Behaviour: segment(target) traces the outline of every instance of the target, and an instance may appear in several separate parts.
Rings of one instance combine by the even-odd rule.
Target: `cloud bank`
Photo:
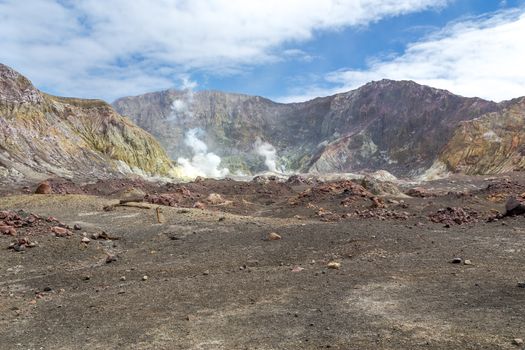
[[[27,75],[40,87],[60,94],[87,97],[100,97],[111,100],[117,97],[170,87],[181,76],[194,70],[218,74],[234,74],[246,66],[252,66],[284,59],[310,59],[299,51],[288,46],[312,39],[318,31],[336,31],[349,26],[362,26],[389,17],[445,6],[451,0],[251,0],[164,0],[160,1],[140,0],[82,0],[0,0],[0,60]]]
[[[475,96],[497,101],[509,99],[525,95],[525,71],[522,67],[525,60],[525,41],[523,37],[525,30],[525,9],[498,12],[489,16],[467,19],[454,23],[422,40],[409,45],[402,54],[388,59],[372,58],[369,62],[367,69],[361,70],[344,69],[329,73],[325,78],[326,82],[332,83],[334,87],[324,88],[312,86],[302,91],[297,91],[297,95],[285,97],[282,102],[302,101],[315,97],[354,89],[370,81],[386,78],[397,80],[413,80],[419,83],[449,90],[454,93],[470,97]]]

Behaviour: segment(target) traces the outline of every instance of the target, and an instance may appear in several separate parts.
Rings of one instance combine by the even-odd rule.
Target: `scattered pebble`
[[[468,259],[467,258],[464,262],[464,265],[472,265],[472,261]]]
[[[148,280],[148,276],[146,275],[145,274],[142,278],[143,282],[144,281]]]
[[[66,228],[58,226],[55,226],[51,228],[51,230],[57,238],[58,237],[62,237],[71,236],[72,234],[73,233]]]
[[[126,281],[126,277],[125,276],[121,276],[120,279],[120,281]]]
[[[268,235],[267,239],[270,240],[280,240],[282,238],[281,235],[280,235],[275,232],[270,232]]]
[[[89,238],[85,237],[84,236],[81,240],[82,243],[88,244],[91,240]]]
[[[458,257],[456,257],[452,259],[451,262],[451,263],[456,264],[460,264],[462,261],[462,259]]]
[[[515,345],[520,346],[524,344],[524,340],[520,338],[517,338],[513,339],[512,343]]]
[[[79,224],[75,224],[73,228],[75,229],[73,230],[81,230],[82,229],[80,225]]]
[[[330,269],[340,269],[341,265],[341,263],[333,261],[327,264],[327,267]]]
[[[106,263],[110,263],[116,261],[117,261],[117,256],[113,255],[108,255],[106,258]]]
[[[203,275],[209,275],[210,274],[209,270],[205,270],[203,273]]]

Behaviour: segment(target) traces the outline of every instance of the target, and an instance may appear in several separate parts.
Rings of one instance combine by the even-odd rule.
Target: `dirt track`
[[[157,223],[155,210],[123,207],[108,211],[101,209],[116,200],[88,195],[25,195],[5,197],[0,200],[0,209],[24,210],[46,217],[51,215],[71,226],[77,222],[83,228],[69,237],[55,237],[45,232],[34,237],[39,245],[22,252],[0,249],[0,349],[320,349],[518,349],[512,342],[514,338],[525,338],[525,288],[517,288],[517,283],[525,280],[525,218],[519,217],[485,223],[491,209],[502,208],[502,204],[486,200],[487,193],[466,196],[450,195],[433,198],[407,198],[404,210],[410,212],[407,219],[349,217],[335,220],[321,221],[319,206],[331,212],[353,212],[371,204],[368,199],[357,200],[349,209],[341,206],[339,196],[330,204],[330,197],[317,198],[313,209],[305,205],[286,206],[298,191],[282,192],[272,200],[270,190],[266,193],[254,191],[249,201],[240,199],[243,192],[222,192],[233,205],[207,206],[206,210],[162,207],[165,223]],[[478,223],[446,227],[441,223],[432,223],[426,216],[447,205],[461,207],[467,205],[481,213]],[[88,235],[104,231],[119,240],[92,240],[87,244],[81,243],[82,231]],[[281,240],[267,242],[266,235],[273,230],[283,236]],[[455,257],[471,260],[472,265],[449,263]],[[14,238],[0,235],[0,245],[6,248]],[[327,262],[340,261],[341,269],[328,269]],[[117,261],[106,263],[107,255],[117,255]],[[244,212],[260,213],[256,216],[242,216]]]

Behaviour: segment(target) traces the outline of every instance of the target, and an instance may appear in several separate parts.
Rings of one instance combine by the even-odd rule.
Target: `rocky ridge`
[[[416,176],[423,173],[434,164],[455,132],[460,122],[474,119],[489,113],[499,113],[505,105],[476,98],[467,98],[455,95],[447,91],[420,85],[410,81],[381,80],[367,84],[355,90],[302,103],[280,104],[261,97],[210,91],[195,92],[171,90],[118,99],[113,104],[117,111],[129,117],[140,126],[152,133],[167,150],[171,157],[186,156],[189,152],[184,143],[185,132],[195,127],[204,131],[206,144],[223,158],[223,164],[233,171],[240,170],[253,173],[265,169],[263,161],[254,150],[254,141],[258,139],[271,143],[277,150],[280,165],[291,171],[319,173],[374,171],[384,169],[398,176]],[[456,171],[451,165],[447,171]]]
[[[36,89],[27,78],[5,65],[0,64],[0,178],[5,181],[37,180],[52,176],[86,179],[114,177],[132,174],[155,176],[170,176],[175,174],[174,167],[164,151],[152,136],[132,123],[131,121],[115,112],[111,106],[101,100],[89,100],[51,96]]]

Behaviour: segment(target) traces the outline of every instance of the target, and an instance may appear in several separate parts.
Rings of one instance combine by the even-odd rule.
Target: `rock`
[[[514,346],[515,345],[520,346],[524,344],[524,340],[520,338],[514,338],[512,342]]]
[[[456,257],[452,259],[451,262],[451,263],[456,264],[460,264],[462,261],[462,259],[458,257]]]
[[[304,268],[299,266],[294,266],[296,267],[292,268],[291,272],[298,273],[296,272],[300,272],[304,270]]]
[[[512,216],[521,215],[525,214],[525,205],[521,202],[516,199],[516,197],[509,197],[506,203],[505,208],[506,211],[504,215],[507,216]]]
[[[106,263],[108,264],[114,262],[118,260],[117,256],[113,255],[108,255],[106,258]]]
[[[414,187],[405,192],[406,195],[413,197],[426,198],[433,197],[435,194],[421,187]]]
[[[88,244],[91,240],[89,238],[85,237],[84,236],[81,240],[82,243]]]
[[[142,278],[142,281],[147,281],[148,280],[148,276],[146,275],[145,274]]]
[[[16,236],[17,231],[16,230],[14,227],[6,225],[0,225],[0,234],[14,236]]]
[[[373,194],[381,196],[386,195],[396,196],[401,197],[406,197],[399,189],[398,187],[388,180],[381,180],[368,175],[367,175],[359,182],[362,186]]]
[[[109,235],[104,231],[100,233],[93,233],[91,236],[92,239],[97,240],[101,239],[104,240],[118,240],[121,238],[119,237],[114,237]]]
[[[65,228],[63,227],[55,226],[51,228],[51,231],[58,237],[62,237],[71,236],[72,234],[72,232]]]
[[[80,225],[79,224],[75,224],[73,228],[75,230],[81,230],[82,229]]]
[[[120,279],[120,281],[126,281],[126,277],[125,276],[121,276]]]
[[[330,269],[340,269],[341,267],[341,263],[333,261],[332,261],[328,263],[327,266]]]
[[[203,275],[209,275],[210,274],[209,270],[205,270],[203,273]]]
[[[157,223],[161,223],[160,224],[165,222],[165,219],[162,208],[161,207],[157,207],[156,210],[156,215]]]
[[[517,285],[519,288],[525,288],[525,282],[518,282]]]
[[[51,187],[47,181],[43,181],[45,182],[40,183],[36,189],[35,192],[35,194],[52,194],[53,192],[52,188]]]
[[[472,265],[472,264],[471,260],[467,259],[464,261],[464,265]]]
[[[13,248],[16,252],[20,252],[25,251],[26,246],[22,244],[15,244],[13,247]]]
[[[270,232],[267,237],[267,240],[271,240],[269,241],[276,240],[280,240],[282,238],[281,235],[280,235],[275,232]]]
[[[193,206],[193,208],[200,209],[205,209],[205,205],[201,202],[197,201],[199,202],[195,202]]]
[[[225,201],[220,194],[214,193],[210,193],[206,199],[210,204],[214,205],[218,205],[224,203]]]

